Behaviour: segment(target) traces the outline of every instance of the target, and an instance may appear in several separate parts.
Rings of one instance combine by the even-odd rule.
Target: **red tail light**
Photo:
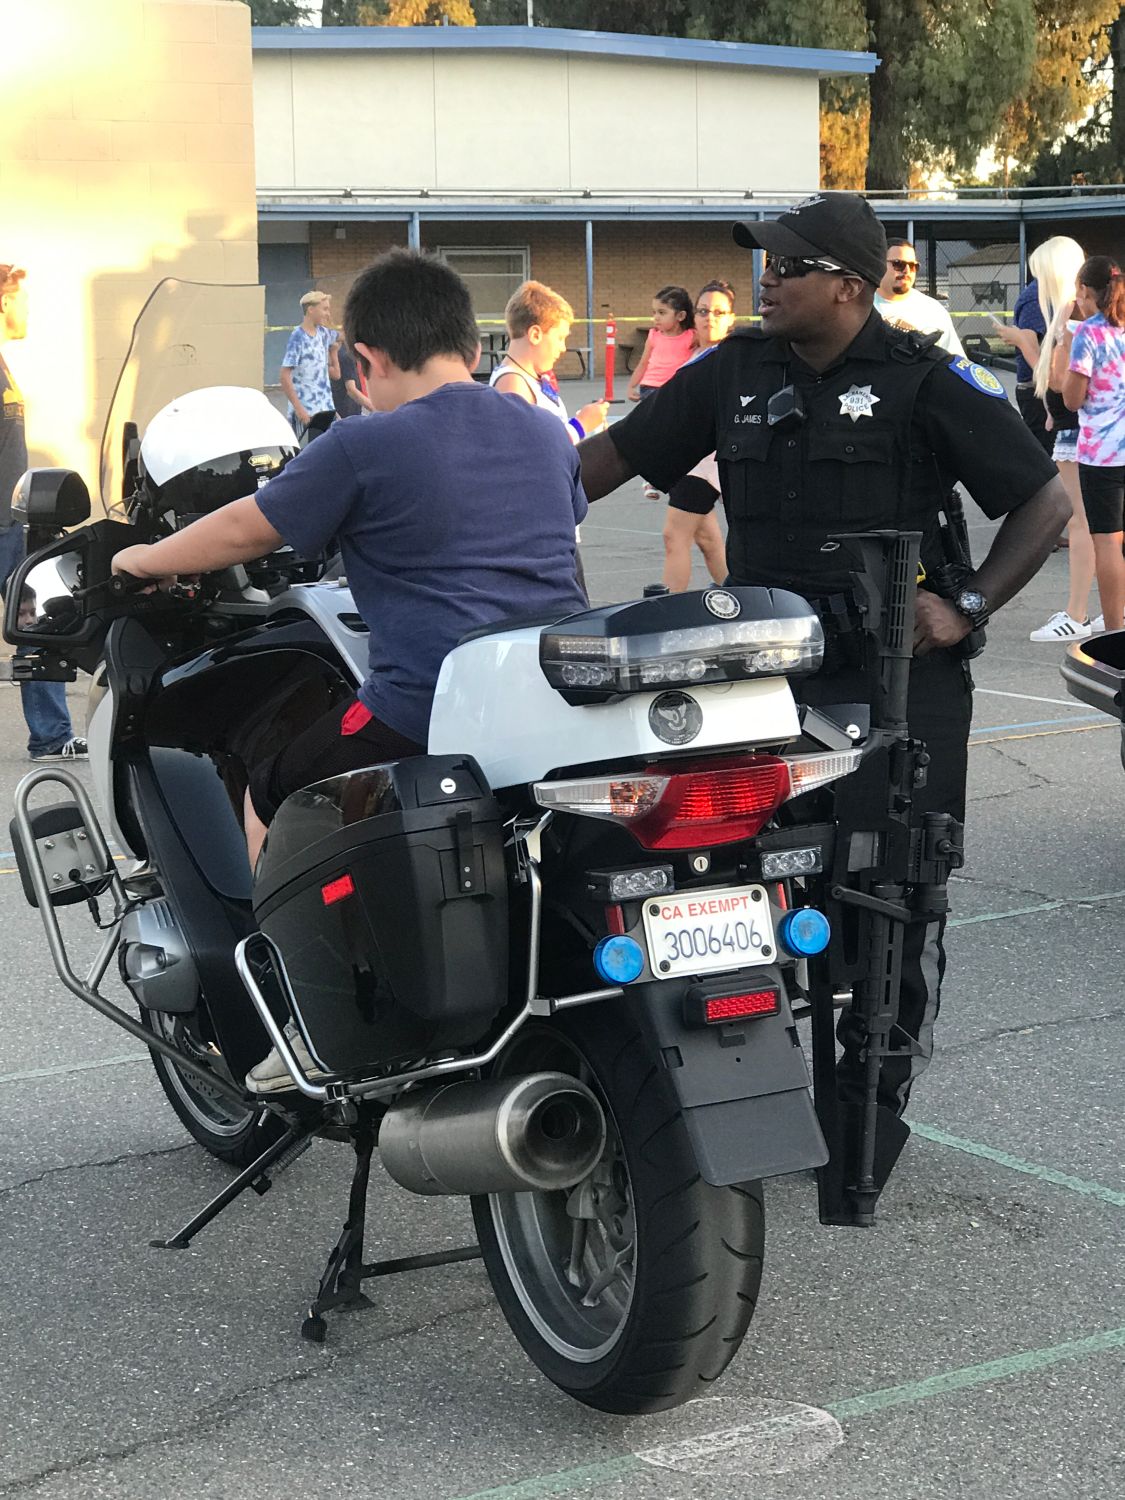
[[[788,761],[768,753],[672,764],[614,776],[534,783],[533,792],[539,806],[618,822],[629,829],[644,848],[652,850],[688,849],[732,843],[753,837],[791,794],[791,775]]]
[[[678,766],[673,774],[667,776],[667,785],[652,809],[630,819],[628,826],[645,849],[678,849],[720,845],[749,838],[756,835],[789,794],[790,784],[787,762],[776,756],[754,756],[716,768],[715,762]]]

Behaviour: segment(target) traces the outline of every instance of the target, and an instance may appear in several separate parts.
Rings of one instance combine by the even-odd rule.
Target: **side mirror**
[[[87,487],[81,476],[70,470],[59,468],[40,468],[26,471],[17,483],[12,498],[13,522],[35,528],[61,530],[81,525],[90,519],[91,503]]]

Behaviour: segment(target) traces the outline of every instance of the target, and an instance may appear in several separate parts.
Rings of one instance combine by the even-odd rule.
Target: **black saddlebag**
[[[419,756],[341,775],[302,789],[284,801],[271,827],[255,884],[253,906],[261,929],[275,942],[284,960],[296,1001],[298,1022],[315,1060],[329,1072],[350,1074],[478,1042],[505,1002],[507,982],[507,888],[499,810],[477,762],[464,756]]]

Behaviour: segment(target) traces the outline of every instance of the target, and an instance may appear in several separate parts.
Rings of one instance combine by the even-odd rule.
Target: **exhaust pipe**
[[[591,1171],[603,1152],[607,1132],[602,1108],[590,1089],[565,1073],[552,1072],[482,1081],[462,1080],[411,1093],[388,1109],[380,1125],[379,1148],[384,1166],[394,1180],[413,1193],[425,1195],[471,1195],[534,1190],[547,1191],[572,1187]]]

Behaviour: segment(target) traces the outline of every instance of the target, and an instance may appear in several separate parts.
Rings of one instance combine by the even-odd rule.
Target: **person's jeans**
[[[26,682],[20,684],[22,708],[29,732],[28,751],[32,757],[57,751],[72,738],[74,733],[66,701],[64,682]]]
[[[61,682],[31,682],[20,684],[22,710],[29,731],[28,752],[34,756],[56,751],[74,736],[66,701],[65,684]],[[25,537],[23,526],[13,525],[0,531],[0,593],[6,592],[9,577],[24,557]]]

